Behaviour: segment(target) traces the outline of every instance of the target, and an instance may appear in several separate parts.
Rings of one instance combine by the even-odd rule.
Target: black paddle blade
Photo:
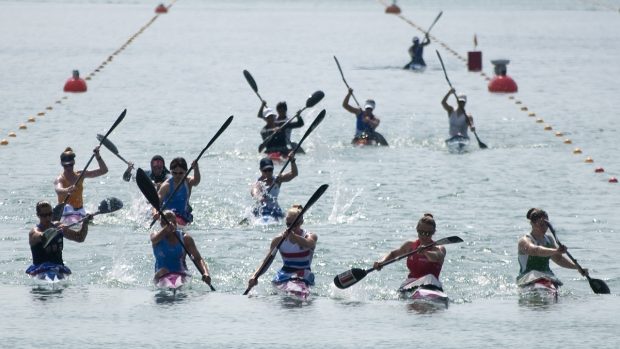
[[[349,270],[338,275],[334,278],[334,282],[335,286],[341,289],[345,289],[355,284],[365,277],[368,273],[363,269],[353,268]]]
[[[610,290],[606,283],[602,280],[598,279],[588,278],[589,283],[591,288],[595,294],[610,294]]]
[[[323,99],[325,95],[323,91],[317,90],[319,91],[314,92],[311,96],[310,95],[306,102],[306,108],[311,108]]]
[[[487,145],[480,140],[476,132],[474,130],[474,134],[478,143],[479,147],[479,148],[483,149],[487,149],[488,147]]]
[[[103,138],[107,138],[112,131],[121,123],[126,115],[127,110],[125,109],[124,109],[115,122],[105,135]]]
[[[443,245],[455,243],[460,243],[464,241],[459,237],[457,236],[451,236],[449,237],[443,238],[435,242],[436,245]]]
[[[140,168],[138,168],[136,176],[136,181],[138,186],[140,190],[149,202],[154,208],[159,209],[160,207],[160,203],[157,191],[153,183],[145,172]]]
[[[100,134],[97,134],[97,138],[100,142],[103,145],[111,152],[115,154],[118,154],[118,150],[116,146],[107,138],[104,138],[104,136]]]
[[[254,91],[254,92],[258,92],[257,84],[252,76],[249,71],[245,70],[243,70],[243,72],[244,76],[248,83]]]
[[[99,206],[98,207],[98,213],[109,213],[114,212],[122,208],[123,206],[123,202],[117,198],[113,197],[110,197],[100,202]]]

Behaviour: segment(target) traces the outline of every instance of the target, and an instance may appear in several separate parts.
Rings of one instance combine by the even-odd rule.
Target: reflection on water
[[[520,307],[529,308],[533,310],[546,310],[558,302],[558,298],[557,294],[552,294],[548,292],[542,292],[533,291],[529,292],[521,292],[519,295],[519,299],[518,303]]]
[[[30,292],[32,295],[34,300],[39,301],[47,301],[56,298],[62,298],[62,294],[67,285],[51,284],[49,285],[37,285],[32,288]]]
[[[448,307],[448,303],[418,300],[412,301],[407,304],[408,311],[413,312],[420,314],[430,314],[441,311],[445,311]]]
[[[155,300],[156,304],[161,304],[170,305],[178,303],[182,303],[188,300],[188,295],[181,290],[177,289],[163,290],[163,289],[157,291],[155,295]]]

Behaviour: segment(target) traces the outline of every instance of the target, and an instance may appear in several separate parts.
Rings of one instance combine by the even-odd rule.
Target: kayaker
[[[163,213],[170,224],[166,224],[162,218],[161,223],[161,229],[150,234],[150,238],[155,259],[155,271],[154,280],[156,281],[161,277],[169,273],[178,273],[187,274],[186,257],[186,253],[180,242],[182,240],[189,253],[193,256],[199,267],[202,281],[207,284],[211,284],[211,279],[206,261],[202,257],[197,248],[194,239],[187,233],[177,229],[176,217],[176,213],[170,210],[165,210]]]
[[[467,128],[469,127],[474,133],[475,129],[472,115],[467,115],[465,108],[467,97],[462,94],[457,97],[457,101],[458,105],[456,110],[446,102],[450,95],[455,93],[455,89],[451,88],[444,97],[441,102],[442,105],[448,114],[449,122],[449,133],[450,137],[461,136],[469,138]]]
[[[411,62],[407,65],[410,70],[412,65],[416,65],[420,67],[426,67],[426,64],[423,58],[423,54],[424,46],[430,45],[430,39],[427,32],[424,41],[420,42],[419,38],[415,35],[412,40],[413,44],[408,50],[408,52],[411,58]]]
[[[151,158],[150,164],[150,170],[145,171],[148,177],[153,181],[157,188],[159,188],[163,182],[172,177],[171,176],[170,171],[166,167],[164,158],[160,155],[156,155]],[[123,175],[123,179],[126,181],[129,181],[131,177],[131,172],[134,167],[134,163],[130,162],[127,169]]]
[[[277,126],[281,128],[284,126],[281,132],[285,132],[286,138],[286,142],[289,149],[293,149],[298,144],[291,142],[291,137],[292,129],[304,127],[304,122],[301,115],[297,116],[297,120],[291,122],[285,125],[284,124],[290,119],[287,115],[287,105],[285,101],[280,101],[276,106],[277,117],[275,121]]]
[[[433,285],[442,290],[442,285],[439,279],[446,253],[445,247],[440,245],[436,245],[418,253],[413,254],[407,257],[406,264],[409,270],[408,279],[404,281],[402,285],[416,286],[427,285]],[[436,231],[436,224],[431,213],[425,213],[422,218],[418,221],[416,228],[418,239],[414,241],[407,241],[399,248],[392,251],[379,260],[374,263],[374,267],[377,271],[382,269],[381,263],[408,253],[422,246],[430,245],[434,242],[432,238]]]
[[[279,247],[279,251],[283,262],[283,265],[271,281],[275,284],[279,284],[294,279],[300,279],[310,286],[314,285],[314,275],[311,271],[311,265],[318,236],[301,228],[304,221],[302,216],[293,227],[292,225],[297,217],[303,209],[301,205],[293,205],[287,212],[286,218],[287,230],[273,238],[267,255],[265,261],[270,257],[270,253],[280,242],[283,238],[285,239]],[[256,274],[258,269],[248,282],[248,287],[253,287],[258,283]]]
[[[83,207],[83,184],[84,178],[93,178],[101,176],[107,173],[108,169],[106,164],[102,158],[99,151],[99,145],[93,151],[99,167],[94,170],[86,170],[81,180],[76,183],[82,172],[74,170],[75,160],[76,155],[73,151],[71,147],[67,147],[64,152],[60,155],[61,164],[63,167],[63,172],[54,180],[55,190],[59,204],[63,204],[68,194],[69,196],[62,214],[63,220],[69,223],[80,219],[86,216],[86,212]]]
[[[374,130],[380,125],[380,119],[374,115],[374,111],[376,104],[374,100],[370,99],[365,101],[363,109],[351,106],[349,102],[354,90],[350,87],[347,94],[344,99],[342,104],[343,108],[356,116],[356,129],[354,139],[354,143],[356,139],[370,138],[383,146],[388,144],[382,136]]]
[[[266,124],[260,131],[263,142],[267,141],[265,145],[264,153],[280,153],[280,156],[285,157],[288,152],[290,151],[287,139],[287,130],[303,126],[303,121],[296,120],[281,128],[282,124],[277,122],[278,114],[272,109],[266,107],[266,102],[263,102],[258,113],[258,117],[265,119]]]
[[[518,261],[520,266],[520,270],[517,282],[529,273],[535,271],[548,275],[553,279],[557,280],[549,265],[549,259],[553,260],[559,266],[570,269],[579,269],[571,260],[564,256],[567,250],[566,246],[559,244],[551,237],[546,234],[548,227],[547,223],[548,219],[548,215],[544,210],[536,208],[531,208],[526,215],[527,219],[530,220],[531,229],[530,233],[525,235],[518,240]],[[583,269],[583,276],[588,275],[588,269]]]
[[[283,218],[284,215],[277,201],[280,191],[280,187],[281,183],[288,182],[298,176],[298,170],[293,151],[288,154],[291,165],[291,170],[278,176],[273,175],[274,168],[273,161],[269,158],[264,158],[260,160],[259,166],[261,174],[253,185],[251,191],[251,195],[257,202],[258,206],[253,209],[253,214],[258,217],[268,215],[277,219]]]
[[[86,215],[84,222],[78,231],[73,230],[62,224],[52,221],[53,210],[51,204],[46,201],[39,201],[36,205],[36,213],[40,222],[29,231],[29,243],[32,255],[32,264],[26,271],[27,274],[35,275],[57,267],[61,273],[70,274],[71,270],[65,266],[62,255],[64,238],[80,243],[84,241],[88,233],[88,222],[92,219],[92,215]],[[61,233],[57,234],[44,233],[51,228],[55,228],[60,229]],[[52,240],[48,242],[51,237]],[[48,243],[46,247],[43,246]]]
[[[181,225],[189,224],[193,221],[193,217],[189,203],[189,199],[193,188],[199,184],[201,180],[201,175],[197,161],[192,162],[193,176],[188,176],[183,182],[183,179],[188,169],[187,164],[185,159],[181,157],[177,157],[172,160],[170,164],[170,169],[172,176],[163,182],[160,187],[158,193],[160,201],[164,208],[171,210],[177,215],[177,222]],[[158,218],[156,212],[154,217]],[[179,185],[181,188],[176,190]]]

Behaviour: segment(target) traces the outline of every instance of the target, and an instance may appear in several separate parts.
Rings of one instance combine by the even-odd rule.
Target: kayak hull
[[[278,290],[278,292],[286,296],[294,299],[300,301],[308,301],[310,294],[310,286],[306,284],[307,283],[300,279],[292,279],[287,281],[279,283],[273,283],[274,287]]]
[[[450,153],[462,153],[467,152],[469,148],[470,140],[469,138],[461,135],[457,135],[445,140],[445,142],[447,147]]]
[[[448,295],[443,291],[441,282],[433,275],[429,274],[417,279],[411,279],[405,280],[399,289],[401,298],[411,301],[413,309],[418,310],[444,309],[448,307],[449,301]]]
[[[370,146],[388,146],[386,139],[379,133],[375,131],[370,133],[368,132],[364,132],[357,136],[352,139],[351,144],[357,147]]]
[[[157,288],[164,290],[170,290],[174,292],[178,291],[187,283],[188,279],[188,275],[184,273],[168,273],[155,280],[155,284]]]
[[[48,263],[44,263],[38,266],[33,265],[27,269],[26,273],[28,273],[33,280],[40,286],[50,286],[53,288],[57,286],[61,285],[67,282],[71,273],[70,269],[65,266],[61,264]]]
[[[557,301],[559,293],[559,287],[563,284],[555,276],[537,271],[533,271],[526,274],[517,280],[517,284],[519,288],[520,294],[522,297],[543,300]]]

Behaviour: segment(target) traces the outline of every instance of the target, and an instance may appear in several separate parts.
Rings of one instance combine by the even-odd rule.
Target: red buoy
[[[505,59],[501,59],[499,60],[494,60],[490,61],[494,64],[494,71],[496,75],[493,79],[489,82],[488,87],[489,92],[509,93],[513,93],[519,91],[516,83],[511,77],[507,75],[507,70],[506,66],[510,61]]]
[[[618,179],[615,177],[611,177],[608,182],[611,183],[618,183]]]
[[[79,71],[77,70],[73,70],[72,78],[68,79],[66,82],[64,86],[64,92],[72,92],[76,93],[85,92],[87,91],[87,86],[85,81],[79,77]]]
[[[603,170],[605,169],[601,167],[597,167],[595,170],[595,173],[601,173],[606,172]]]
[[[163,4],[160,4],[156,7],[155,12],[159,14],[163,13],[167,13],[168,12],[168,8]]]
[[[468,70],[473,72],[477,72],[482,70],[482,53],[479,51],[469,51],[468,54],[468,61],[467,59],[468,66]]]

